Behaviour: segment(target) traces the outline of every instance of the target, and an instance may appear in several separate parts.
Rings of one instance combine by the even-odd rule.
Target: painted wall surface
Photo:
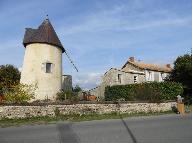
[[[39,43],[34,43],[26,46],[22,70],[21,74],[21,78],[20,82],[26,84],[31,85],[35,85],[37,86],[35,99],[43,100],[48,98],[49,99],[54,99],[56,94],[60,89],[61,91],[62,73],[62,50],[59,48],[55,46],[49,44]],[[45,66],[47,62],[52,64],[51,73],[47,73],[45,72],[46,68]]]

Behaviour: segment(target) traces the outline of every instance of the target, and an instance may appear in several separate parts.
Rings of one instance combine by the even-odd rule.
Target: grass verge
[[[94,120],[111,119],[117,119],[130,117],[147,116],[151,116],[167,114],[172,114],[175,112],[171,111],[168,111],[164,112],[156,112],[144,113],[142,112],[138,113],[134,113],[128,114],[130,113],[124,113],[120,115],[116,112],[109,114],[86,114],[81,115],[77,114],[67,115],[58,115],[54,117],[46,116],[33,117],[23,118],[14,119],[2,118],[0,121],[0,127],[18,126],[23,125],[28,125],[45,124],[52,124],[57,122],[58,121],[69,121],[73,122],[88,121]]]

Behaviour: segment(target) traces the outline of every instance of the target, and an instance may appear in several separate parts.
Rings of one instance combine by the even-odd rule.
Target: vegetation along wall
[[[148,83],[132,84],[125,85],[121,85],[109,86],[105,88],[105,100],[110,101],[122,100],[131,101],[142,101],[161,102],[167,100],[175,100],[177,95],[182,95],[183,93],[183,89],[182,84],[174,82],[152,82]]]

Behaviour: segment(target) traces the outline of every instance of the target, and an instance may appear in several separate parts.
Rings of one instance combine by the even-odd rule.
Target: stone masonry
[[[175,106],[176,102],[169,102],[165,103],[131,103],[111,104],[82,104],[62,105],[57,105],[37,106],[0,106],[0,118],[23,118],[28,117],[47,116],[55,116],[55,112],[57,108],[59,110],[61,114],[65,115],[74,114],[80,114],[78,115],[87,114],[94,114],[92,113],[101,114],[107,114],[116,112],[125,113],[135,113],[146,112],[144,113],[153,112],[159,112],[170,111],[172,108],[172,106]]]

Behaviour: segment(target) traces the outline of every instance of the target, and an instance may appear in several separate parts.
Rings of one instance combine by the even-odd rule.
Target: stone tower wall
[[[62,74],[62,50],[56,46],[50,45],[51,44],[39,43],[34,43],[26,46],[25,54],[23,64],[21,75],[21,79],[20,82],[25,84],[32,85],[37,85],[36,94],[36,95],[35,99],[44,100],[44,99],[48,99],[52,100],[54,99],[57,92],[61,90]],[[50,63],[52,64],[51,69],[51,73],[46,73],[46,63]]]

